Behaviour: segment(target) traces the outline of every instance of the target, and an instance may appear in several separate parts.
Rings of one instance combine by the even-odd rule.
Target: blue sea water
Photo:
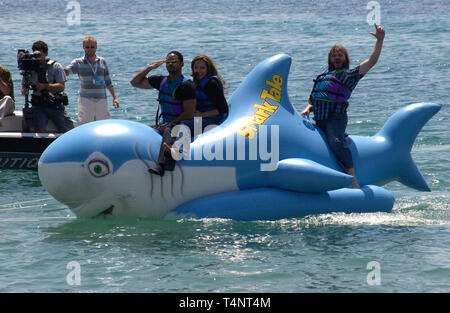
[[[387,32],[380,61],[358,85],[351,98],[348,133],[352,135],[374,135],[390,116],[406,104],[425,101],[441,104],[442,110],[426,124],[414,144],[412,156],[433,191],[429,193],[418,192],[393,181],[385,187],[394,193],[396,200],[392,213],[318,215],[274,221],[247,222],[218,219],[143,220],[110,218],[91,220],[76,219],[68,209],[49,196],[40,183],[37,173],[23,170],[0,170],[0,292],[450,292],[450,94],[449,90],[450,4],[448,0],[428,1],[381,1],[379,5],[381,24]],[[153,123],[156,105],[156,91],[134,89],[129,83],[132,76],[146,65],[162,58],[171,50],[180,50],[185,56],[185,73],[189,74],[190,60],[200,52],[214,57],[222,76],[226,79],[229,97],[255,65],[273,54],[288,53],[293,59],[288,85],[289,98],[299,111],[304,107],[312,86],[312,79],[325,67],[329,48],[334,44],[342,44],[348,49],[353,67],[368,57],[375,42],[367,18],[374,9],[366,7],[370,1],[306,1],[282,0],[116,1],[78,1],[80,9],[80,25],[71,25],[72,1],[50,1],[0,0],[0,63],[11,70],[16,89],[17,107],[23,103],[19,88],[21,77],[16,66],[16,53],[19,48],[30,49],[35,40],[45,40],[49,45],[49,56],[64,65],[83,54],[81,42],[87,34],[98,38],[98,54],[107,60],[121,107],[114,110],[109,96],[111,117]],[[70,98],[69,113],[75,119],[79,80],[71,75],[65,87]],[[80,281],[72,283],[72,261],[79,263]],[[372,280],[376,268],[379,280]],[[163,67],[153,73],[165,73]]]

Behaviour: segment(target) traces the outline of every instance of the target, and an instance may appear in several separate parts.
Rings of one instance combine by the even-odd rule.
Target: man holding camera
[[[48,53],[48,47],[46,43],[42,41],[38,41],[32,44],[32,51],[40,53],[40,65],[38,70],[31,75],[31,84],[33,88],[32,101],[31,99],[34,124],[31,129],[39,133],[46,132],[47,123],[49,119],[54,123],[58,131],[62,133],[66,132],[74,127],[73,123],[63,107],[68,103],[66,94],[62,94],[65,88],[66,76],[63,68],[60,64],[53,60],[47,59]],[[30,92],[24,81],[22,81],[22,95],[26,96]]]
[[[15,107],[14,91],[11,73],[6,67],[0,65],[0,127],[1,125],[1,120],[4,116],[9,115],[14,113]]]

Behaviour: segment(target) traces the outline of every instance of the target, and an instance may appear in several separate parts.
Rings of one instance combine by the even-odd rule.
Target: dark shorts
[[[205,132],[205,128],[209,127],[207,126],[215,125],[215,126],[220,124],[222,120],[218,118],[205,117],[205,118],[198,119],[196,118],[189,120],[181,121],[183,122],[180,123],[190,128],[191,133],[191,137],[193,137],[200,134],[198,134],[196,134],[195,131],[201,132],[199,133],[201,134]]]
[[[347,112],[342,112],[340,113],[332,113],[328,118],[324,120],[320,120],[316,121],[316,125],[323,131],[327,140],[329,146],[331,150],[335,156],[340,166],[344,169],[349,169],[354,167],[351,152],[348,146],[348,136],[345,131],[348,121]]]
[[[66,112],[64,106],[60,105],[56,108],[50,107],[42,107],[34,106],[32,107],[33,111],[34,127],[36,130],[41,129],[46,130],[49,118],[55,125],[59,133],[64,133],[75,127],[74,126],[72,121]]]

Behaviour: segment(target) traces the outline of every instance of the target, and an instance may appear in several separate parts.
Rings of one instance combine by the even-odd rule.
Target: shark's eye
[[[89,161],[88,167],[91,174],[95,177],[102,177],[108,175],[110,172],[109,165],[104,161],[96,159]]]

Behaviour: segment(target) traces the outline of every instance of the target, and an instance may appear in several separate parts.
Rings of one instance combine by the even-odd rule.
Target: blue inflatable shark
[[[380,186],[394,180],[421,191],[429,191],[427,184],[411,158],[410,152],[416,136],[428,120],[440,110],[439,104],[420,103],[407,106],[395,113],[377,134],[371,137],[350,136],[349,141],[360,189],[348,189],[353,177],[343,173],[327,145],[322,132],[311,122],[299,115],[289,100],[286,86],[292,58],[284,53],[267,59],[256,66],[229,99],[230,114],[222,124],[196,137],[193,142],[181,132],[177,143],[184,153],[174,169],[161,177],[147,171],[155,166],[162,137],[151,128],[140,123],[123,120],[106,120],[84,124],[59,137],[43,152],[38,165],[39,177],[44,187],[54,198],[68,206],[79,217],[93,217],[107,215],[153,218],[174,217],[214,217],[247,220],[270,220],[333,212],[361,212],[390,211],[395,203],[392,193]]]

